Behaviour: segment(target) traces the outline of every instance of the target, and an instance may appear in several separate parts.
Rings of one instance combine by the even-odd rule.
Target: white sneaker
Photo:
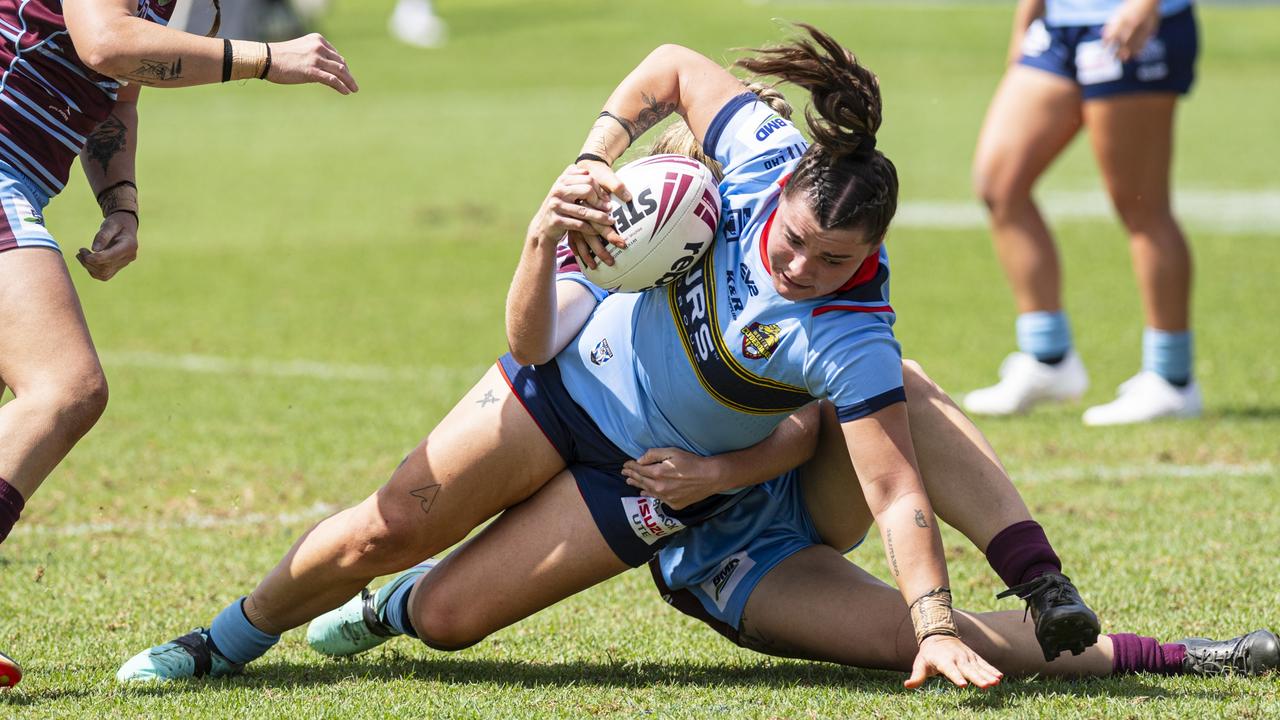
[[[1150,371],[1142,371],[1119,386],[1116,399],[1109,403],[1088,408],[1083,416],[1084,424],[1090,426],[1102,426],[1145,422],[1162,418],[1187,418],[1200,417],[1202,410],[1202,397],[1198,384],[1193,381],[1184,387],[1177,387],[1158,374]]]
[[[389,21],[389,32],[397,39],[404,43],[421,48],[435,48],[443,45],[447,36],[447,25],[433,13],[430,4],[413,0],[401,0],[396,6]]]
[[[1068,401],[1077,399],[1088,389],[1088,376],[1081,360],[1074,351],[1069,351],[1062,361],[1055,365],[1043,364],[1027,353],[1015,352],[1006,357],[999,369],[1000,382],[995,385],[970,392],[963,398],[963,405],[968,412],[984,415],[1008,415],[1026,412],[1038,403],[1046,401]]]

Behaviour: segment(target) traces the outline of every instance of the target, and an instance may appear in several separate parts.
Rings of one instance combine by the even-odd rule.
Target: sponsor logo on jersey
[[[673,535],[684,529],[685,525],[677,519],[669,516],[665,513],[661,501],[647,497],[623,497],[621,500],[629,521],[635,534],[648,545],[652,545],[660,539]]]
[[[755,138],[759,141],[764,141],[775,131],[784,127],[788,124],[786,120],[775,114],[767,118],[762,123],[758,128],[755,134]]]
[[[767,359],[774,353],[780,341],[781,329],[778,324],[762,324],[758,322],[754,322],[741,330],[743,335],[742,352],[745,357],[752,360]]]
[[[756,563],[745,550],[726,557],[711,577],[700,584],[701,589],[708,595],[720,610],[724,611],[734,592],[750,570]]]
[[[600,340],[590,354],[590,359],[592,363],[598,366],[602,365],[613,358],[613,352],[606,338]]]

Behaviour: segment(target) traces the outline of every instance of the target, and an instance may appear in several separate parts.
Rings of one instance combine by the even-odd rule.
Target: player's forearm
[[[125,14],[91,13],[75,19],[68,13],[67,25],[77,52],[83,62],[95,71],[118,80],[154,87],[182,87],[223,82],[227,68],[226,45],[223,39],[205,37],[167,28],[144,19]],[[266,45],[236,40],[233,44],[232,80],[259,76],[265,67]]]
[[[820,403],[814,402],[802,408],[778,425],[768,437],[753,446],[736,451],[713,456],[718,463],[722,463],[721,472],[726,479],[722,489],[727,490],[761,484],[797,467],[812,458],[818,442],[818,430],[821,418]]]
[[[105,216],[120,209],[137,214],[136,155],[138,132],[138,114],[136,102],[132,98],[118,101],[110,115],[89,135],[80,155],[81,165],[91,190],[97,198]],[[136,98],[136,91],[129,94]]]
[[[1014,37],[1020,37],[1035,20],[1043,16],[1045,9],[1045,0],[1021,0],[1016,7],[1013,27]]]
[[[524,365],[543,364],[554,356],[557,321],[557,297],[554,262],[556,250],[554,245],[545,239],[531,236],[525,244],[507,296],[505,320],[509,350],[516,361]]]
[[[869,493],[868,501],[880,531],[890,571],[906,602],[911,603],[923,595],[937,588],[949,586],[948,574],[936,520],[922,485],[917,490],[905,492],[881,507],[871,506],[872,498]]]

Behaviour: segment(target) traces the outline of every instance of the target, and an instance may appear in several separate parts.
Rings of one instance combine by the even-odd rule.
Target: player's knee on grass
[[[413,624],[419,638],[425,644],[434,649],[444,651],[457,651],[472,646],[484,639],[492,631],[473,610],[478,606],[475,598],[468,598],[451,590],[446,577],[442,583],[432,576],[425,576],[417,588],[412,601]]]

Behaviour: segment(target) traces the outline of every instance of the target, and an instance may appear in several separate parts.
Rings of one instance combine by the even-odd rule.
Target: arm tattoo
[[[125,75],[126,79],[135,81],[145,85],[182,78],[182,59],[179,57],[172,61],[166,61],[143,59],[140,67]]]
[[[896,555],[892,541],[892,529],[886,529],[886,544],[887,550],[891,563],[892,570],[895,577],[900,575],[899,569],[896,558]]]
[[[433,484],[411,491],[409,494],[420,501],[420,506],[424,514],[428,514],[438,493],[440,488],[440,484]]]
[[[118,118],[113,114],[97,126],[86,140],[85,151],[89,158],[99,163],[105,174],[111,162],[117,154],[127,146],[128,127]]]
[[[631,133],[633,139],[641,135],[673,112],[676,107],[676,103],[662,103],[655,97],[642,91],[641,96],[646,106],[639,113],[634,123],[634,134],[629,127],[627,132]]]
[[[914,517],[915,523],[918,527],[924,528],[928,527],[923,511],[920,509],[916,509]]]

